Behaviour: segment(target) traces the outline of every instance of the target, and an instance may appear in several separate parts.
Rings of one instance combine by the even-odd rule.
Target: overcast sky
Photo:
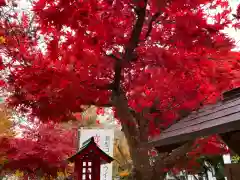
[[[236,32],[236,30],[232,28],[229,28],[224,31],[228,34],[228,35],[236,40],[236,44],[238,46],[234,49],[236,50],[240,50],[240,32],[238,29]],[[232,8],[234,14],[236,11],[236,7],[237,9],[238,4],[240,4],[240,0],[229,0],[230,4]]]

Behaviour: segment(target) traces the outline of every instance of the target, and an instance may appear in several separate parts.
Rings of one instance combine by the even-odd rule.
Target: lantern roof
[[[101,164],[107,163],[111,163],[114,159],[106,153],[101,149],[98,146],[95,142],[94,139],[94,137],[91,137],[83,143],[83,145],[78,152],[74,154],[74,155],[67,159],[68,161],[73,162],[77,160],[78,159],[82,159],[87,156],[92,155],[94,156],[91,156],[95,158],[97,157],[101,160]]]

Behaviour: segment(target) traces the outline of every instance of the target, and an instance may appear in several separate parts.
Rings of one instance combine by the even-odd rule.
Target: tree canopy
[[[208,103],[213,103],[220,99],[223,91],[239,85],[238,77],[239,59],[239,53],[230,51],[235,46],[234,41],[222,31],[228,27],[238,27],[239,7],[234,20],[230,19],[231,9],[227,0],[161,0],[95,0],[87,1],[65,0],[54,1],[50,0],[36,0],[33,4],[33,18],[23,13],[19,24],[19,14],[5,14],[1,19],[1,24],[3,40],[0,48],[2,55],[2,71],[7,71],[8,75],[1,83],[11,93],[8,97],[8,105],[23,113],[27,112],[32,119],[38,118],[42,122],[60,122],[73,118],[73,113],[83,111],[83,105],[94,105],[100,107],[112,107],[122,127],[130,148],[130,152],[137,174],[141,172],[137,179],[149,179],[153,169],[149,162],[148,149],[140,146],[141,142],[147,141],[149,137],[156,135],[180,118]],[[167,164],[155,163],[155,173]],[[39,48],[40,43],[44,45],[45,49]],[[222,9],[218,12],[214,12],[215,9]]]
[[[10,140],[5,148],[5,152],[7,156],[7,160],[1,169],[7,172],[14,172],[18,170],[24,172],[25,175],[37,177],[36,176],[42,177],[46,176],[50,177],[51,176],[56,177],[58,172],[64,172],[67,168],[68,164],[66,161],[67,158],[76,152],[76,132],[64,129],[58,125],[54,124],[35,124],[35,128],[22,127],[22,137],[17,137],[10,139]]]
[[[81,110],[81,105],[94,104],[100,106],[111,106],[111,94],[120,90],[126,94],[130,108],[140,113],[144,108],[154,106],[162,111],[150,113],[149,116],[160,115],[158,119],[166,119],[162,124],[168,123],[178,117],[181,109],[193,109],[204,103],[215,100],[223,89],[229,88],[231,78],[230,74],[232,62],[228,62],[228,66],[226,66],[228,52],[234,46],[233,40],[220,31],[232,23],[227,17],[231,12],[226,1],[213,1],[210,6],[208,1],[193,0],[190,4],[183,0],[158,2],[158,1],[90,1],[86,2],[64,1],[55,2],[44,0],[34,2],[35,23],[39,25],[38,30],[42,34],[47,47],[45,55],[33,45],[34,41],[23,30],[29,27],[28,16],[22,16],[23,25],[14,24],[14,29],[20,33],[18,41],[11,33],[7,38],[8,47],[12,45],[14,49],[9,52],[14,61],[21,63],[11,73],[8,83],[13,93],[9,100],[13,106],[22,105],[31,108],[32,114],[39,117],[42,121],[50,119],[58,120]],[[213,16],[207,13],[205,9],[214,9],[218,7],[223,8],[223,12]],[[16,41],[24,42],[18,46]],[[208,19],[212,19],[213,23],[208,23]],[[217,59],[226,56],[222,61]],[[5,23],[6,29],[9,25]],[[116,73],[121,70],[120,74]]]

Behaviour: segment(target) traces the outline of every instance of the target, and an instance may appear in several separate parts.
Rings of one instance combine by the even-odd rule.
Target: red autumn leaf
[[[80,112],[76,113],[73,114],[77,120],[82,120],[82,113],[78,113]]]
[[[236,14],[239,19],[240,15],[240,3],[237,7],[237,11]]]
[[[0,6],[5,6],[6,4],[6,0],[0,0]]]
[[[97,114],[100,115],[104,115],[105,111],[104,112],[104,108],[100,108],[100,106],[97,110]]]
[[[63,172],[67,165],[64,161],[76,151],[75,147],[76,147],[75,141],[76,137],[76,132],[65,129],[58,125],[49,123],[50,124],[34,124],[34,127],[21,126],[22,134],[23,134],[21,138],[15,138],[11,139],[7,145],[6,151],[8,158],[8,162],[1,168],[7,169],[13,172],[19,170],[30,173],[28,175],[36,175],[37,171],[41,169],[43,173],[47,173],[49,175],[56,176],[61,169]]]
[[[1,80],[0,81],[0,87],[4,86],[6,84],[5,81]]]
[[[100,124],[100,120],[96,120],[96,123],[99,124]]]

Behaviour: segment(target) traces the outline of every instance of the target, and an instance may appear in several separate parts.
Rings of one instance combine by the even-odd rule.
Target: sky
[[[237,47],[233,50],[240,50],[240,31],[238,30],[236,30],[232,28],[229,28],[224,31],[225,32],[236,41],[236,45]],[[236,7],[237,9],[238,4],[240,4],[240,0],[229,0],[230,4],[232,8],[233,12],[236,12]]]

